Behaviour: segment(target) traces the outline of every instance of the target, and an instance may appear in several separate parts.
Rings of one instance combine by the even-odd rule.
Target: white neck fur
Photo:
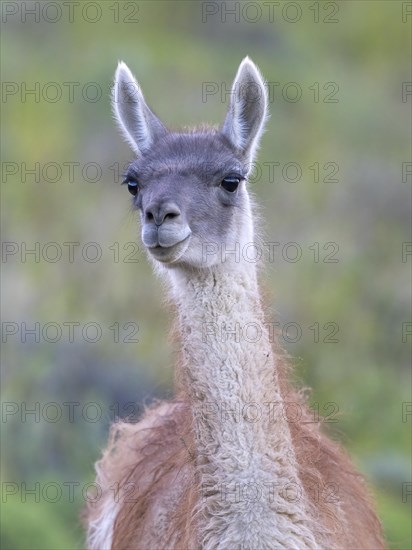
[[[188,272],[180,269],[170,270],[173,298],[178,308],[179,326],[182,349],[181,373],[185,392],[192,406],[196,454],[196,466],[202,494],[198,504],[200,522],[199,531],[199,542],[204,549],[229,548],[255,549],[272,548],[295,548],[299,550],[318,547],[310,528],[310,521],[302,485],[299,480],[292,440],[287,422],[282,412],[282,399],[279,388],[276,364],[260,301],[255,266],[246,262],[237,263],[232,258],[229,262],[207,269]]]

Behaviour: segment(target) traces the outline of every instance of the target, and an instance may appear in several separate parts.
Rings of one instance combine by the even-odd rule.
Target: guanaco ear
[[[268,103],[267,89],[264,81],[256,65],[246,56],[241,63],[232,86],[231,98],[228,111],[222,128],[222,132],[236,148],[244,154],[248,161],[252,161],[262,133],[265,121],[267,117]]]
[[[114,114],[123,135],[137,155],[139,156],[150,147],[157,138],[165,134],[167,130],[161,122],[154,114],[147,105],[143,95],[136,80],[125,63],[119,62],[115,75],[115,79],[112,96],[112,106]]]

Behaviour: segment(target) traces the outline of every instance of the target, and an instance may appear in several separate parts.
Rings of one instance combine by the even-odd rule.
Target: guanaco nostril
[[[169,212],[171,213],[167,213],[164,217],[164,221],[166,219],[171,219],[175,218],[180,214],[173,212]]]
[[[150,212],[146,212],[146,216],[149,221],[153,220],[154,217],[152,213]]]

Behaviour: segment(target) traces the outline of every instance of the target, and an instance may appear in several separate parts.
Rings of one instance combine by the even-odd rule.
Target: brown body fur
[[[196,531],[195,502],[202,496],[196,482],[194,464],[195,459],[190,405],[184,399],[171,402],[163,402],[148,409],[143,419],[137,424],[121,422],[112,427],[109,445],[97,466],[98,480],[105,494],[110,493],[109,498],[116,498],[120,507],[115,523],[112,548],[124,550],[160,550],[159,541],[163,541],[163,549],[192,550]],[[319,526],[320,539],[326,531],[336,547],[346,550],[365,549],[377,550],[385,548],[380,523],[374,511],[368,491],[361,475],[357,473],[345,451],[322,433],[321,425],[313,422],[313,417],[300,394],[288,382],[288,364],[279,354],[277,349],[279,377],[284,402],[299,404],[301,415],[299,422],[289,422],[303,487],[313,505],[315,524]],[[91,521],[100,514],[101,500],[87,509],[87,522]],[[144,546],[135,545],[138,540],[146,541]],[[149,540],[153,540],[153,547],[146,547]],[[120,488],[115,497],[113,487]]]

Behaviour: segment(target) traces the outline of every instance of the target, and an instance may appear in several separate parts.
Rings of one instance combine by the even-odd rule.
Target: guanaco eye
[[[138,187],[138,182],[134,178],[130,176],[126,176],[125,181],[124,179],[123,184],[127,184],[129,192],[134,196],[136,196],[138,192],[139,188]]]
[[[236,191],[241,180],[241,178],[237,176],[228,176],[223,179],[221,183],[221,187],[227,191],[231,193],[235,192]]]

